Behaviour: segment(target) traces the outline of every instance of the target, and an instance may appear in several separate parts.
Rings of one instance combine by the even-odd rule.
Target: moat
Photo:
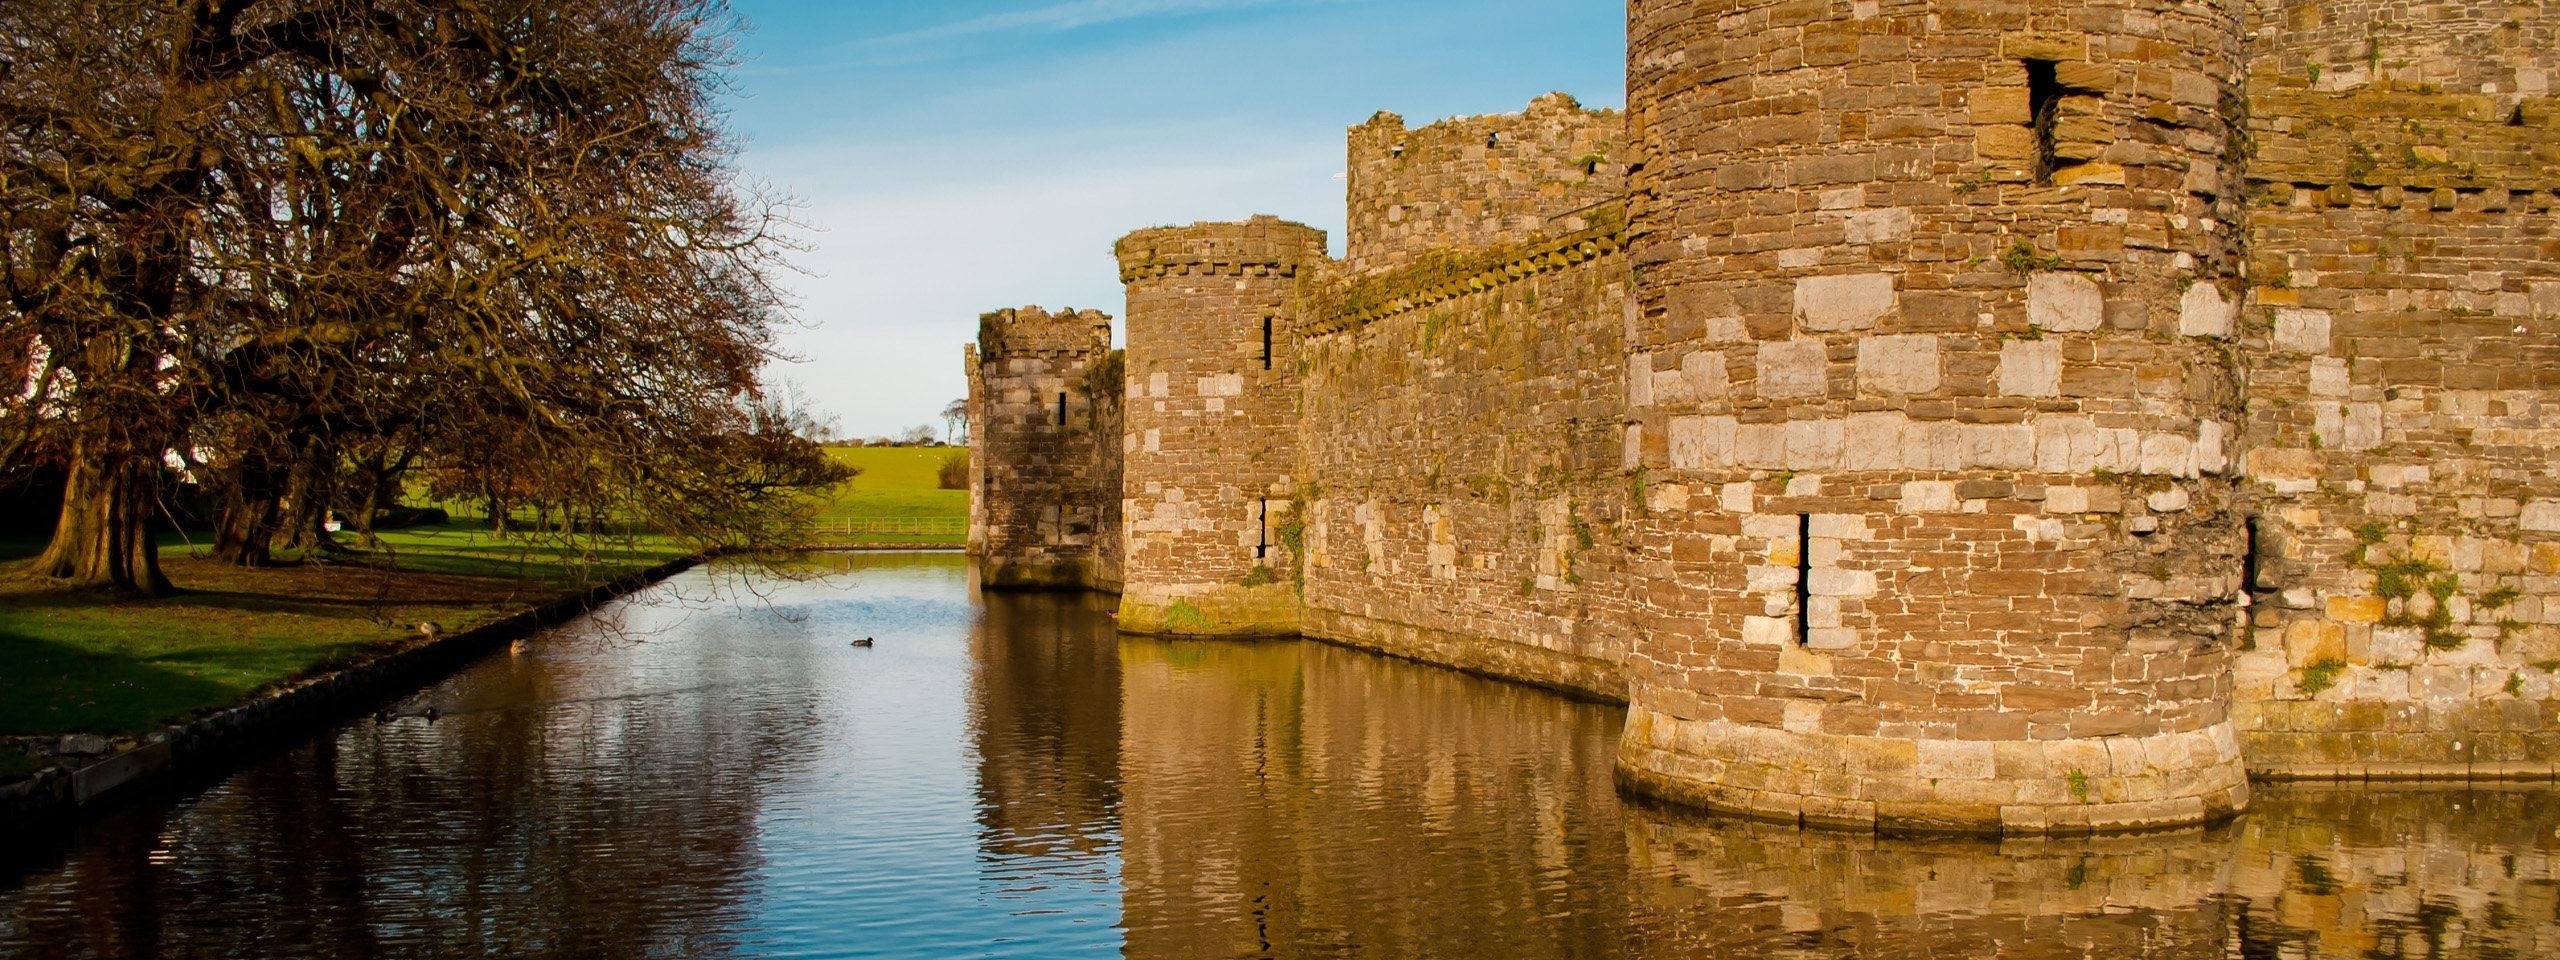
[[[2249,814],[2212,830],[1995,843],[1898,841],[1702,818],[1625,801],[1613,784],[1620,709],[1318,643],[1165,642],[1117,635],[1109,599],[1072,594],[978,595],[959,555],[836,556],[826,579],[744,585],[700,571],[418,693],[390,721],[358,720],[186,794],[123,805],[22,862],[0,864],[0,957],[728,956],[955,957],[2526,957],[2560,955],[2560,794],[2522,789],[2261,786]]]

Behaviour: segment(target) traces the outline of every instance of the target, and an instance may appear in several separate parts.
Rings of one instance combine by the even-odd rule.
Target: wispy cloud
[[[1280,5],[1293,0],[1070,0],[1041,7],[997,13],[901,33],[872,38],[871,43],[901,44],[1006,32],[1057,32],[1110,23],[1162,16],[1211,13],[1250,8]]]

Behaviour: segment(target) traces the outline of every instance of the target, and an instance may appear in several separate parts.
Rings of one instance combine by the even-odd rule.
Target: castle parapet
[[[1617,111],[1584,109],[1572,97],[1557,92],[1532,101],[1523,113],[1449,119],[1411,130],[1399,115],[1383,112],[1348,132],[1348,266],[1361,272],[1395,268],[1434,251],[1501,246],[1580,229],[1558,221],[1623,195],[1628,159],[1624,117]]]

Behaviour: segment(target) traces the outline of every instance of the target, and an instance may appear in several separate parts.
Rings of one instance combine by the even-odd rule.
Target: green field
[[[681,549],[657,540],[600,547],[587,556],[567,557],[518,541],[494,541],[473,524],[385,531],[386,551],[338,561],[248,571],[198,558],[177,538],[164,539],[163,563],[180,594],[155,601],[126,601],[96,592],[63,592],[23,580],[0,580],[0,699],[0,735],[139,733],[234,703],[287,681],[378,655],[419,639],[412,624],[433,621],[453,632],[499,619],[574,589],[673,559]]]
[[[967,456],[967,449],[956,447],[829,448],[831,457],[862,470],[858,476],[837,488],[819,513],[815,538],[819,543],[863,545],[961,545],[965,543],[969,491],[939,489],[938,471],[945,458]]]

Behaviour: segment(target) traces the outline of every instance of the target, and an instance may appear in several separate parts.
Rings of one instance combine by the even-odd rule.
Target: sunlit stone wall
[[[1631,236],[1641,314],[1630,350],[1632,378],[1680,369],[1694,382],[1683,396],[1630,396],[1650,481],[1632,697],[1623,771],[1632,787],[1689,803],[1788,820],[1922,829],[2048,831],[2196,822],[2238,809],[2247,797],[2229,711],[2232,612],[2244,535],[2229,479],[2241,406],[2233,370],[2241,4],[2127,0],[2083,4],[1870,2],[1639,2],[1631,7],[1630,100],[1639,153]]]
[[[968,349],[968,413],[971,430],[969,545],[982,560],[986,584],[998,588],[1117,588],[1119,580],[1118,492],[1121,482],[1115,447],[1120,443],[1120,396],[1109,316],[1093,311],[1049,311],[1034,307],[988,313],[981,318],[979,342]]]
[[[2241,331],[2250,402],[2245,473],[2258,524],[2250,649],[2238,659],[2238,717],[2250,766],[2276,775],[2316,777],[2522,777],[2549,781],[2560,768],[2560,438],[2560,230],[2560,102],[2549,96],[2552,71],[2560,66],[2560,12],[2545,5],[2309,2],[2268,9],[2251,52],[2251,302]]]

